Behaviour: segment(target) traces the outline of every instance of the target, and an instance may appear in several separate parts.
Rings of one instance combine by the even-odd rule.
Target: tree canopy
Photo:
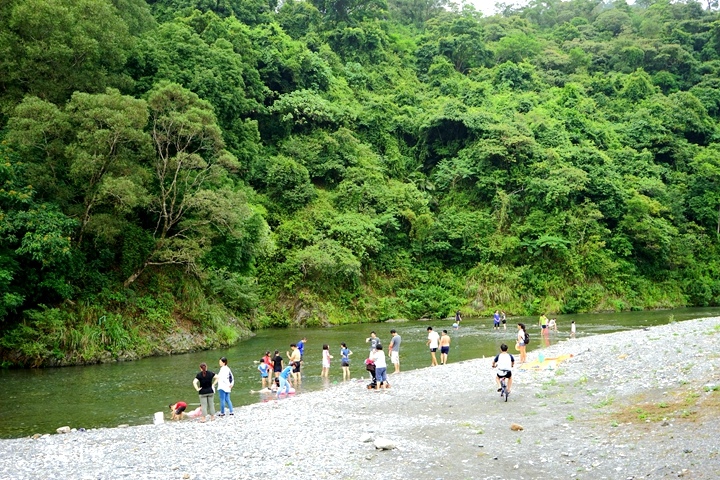
[[[598,0],[535,2],[485,17],[470,5],[431,0],[202,1],[198,0],[9,0],[0,7],[0,348],[10,362],[40,362],[82,347],[71,334],[84,328],[98,331],[100,350],[155,348],[142,335],[159,337],[181,327],[205,333],[209,346],[233,343],[246,328],[445,316],[458,309],[477,315],[502,307],[509,313],[576,312],[720,304],[720,19],[715,5],[686,1],[605,2]],[[97,352],[87,351],[79,361],[98,358]]]

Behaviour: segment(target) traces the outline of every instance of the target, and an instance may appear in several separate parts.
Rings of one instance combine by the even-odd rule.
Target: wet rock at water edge
[[[71,428],[68,426],[65,426],[61,427],[56,430],[58,434],[66,434],[71,432]]]
[[[511,430],[514,431],[520,431],[524,430],[524,427],[516,423],[512,423],[510,427]]]

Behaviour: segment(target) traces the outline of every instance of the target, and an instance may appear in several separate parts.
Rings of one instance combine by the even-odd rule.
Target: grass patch
[[[638,422],[642,424],[666,421],[702,421],[716,419],[720,412],[720,396],[713,393],[718,390],[705,387],[701,391],[682,388],[677,390],[661,401],[648,400],[646,396],[642,396],[633,400],[631,404],[611,414],[613,420],[622,423],[633,423]]]
[[[595,408],[603,408],[612,405],[614,402],[614,397],[610,396],[608,396],[593,406]]]

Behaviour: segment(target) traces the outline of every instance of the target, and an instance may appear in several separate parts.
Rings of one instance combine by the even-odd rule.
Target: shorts
[[[502,320],[502,324],[506,324],[506,320]]]
[[[437,351],[437,347],[433,348],[430,348],[430,352],[434,352],[433,353]]]
[[[296,362],[294,367],[293,368],[293,373],[300,373],[300,363],[298,362]]]
[[[390,359],[392,364],[399,364],[399,352],[397,351],[391,351],[390,355]]]
[[[376,376],[376,379],[377,383],[387,382],[387,368],[385,367],[378,367],[375,372]]]
[[[512,372],[509,370],[501,370],[497,373],[497,377],[500,378],[511,378],[512,376]],[[501,373],[504,373],[502,376]]]
[[[546,329],[547,327],[547,325],[542,325],[542,327],[541,325],[542,329]]]
[[[518,347],[524,347],[525,345],[525,343],[521,341],[519,341],[518,343],[517,341]]]
[[[179,415],[185,411],[186,410],[186,406],[181,406],[176,409],[174,413],[176,414],[174,415]]]
[[[500,321],[494,321],[494,327],[496,327],[500,325]]]
[[[330,362],[328,361],[323,361],[322,363],[322,367],[325,368],[330,368]]]
[[[349,360],[341,360],[341,366],[344,367],[349,367]]]
[[[441,354],[448,354],[450,349],[450,347],[448,346],[444,346],[442,347],[441,348]]]
[[[261,374],[261,378],[265,379],[268,378],[268,374]]]

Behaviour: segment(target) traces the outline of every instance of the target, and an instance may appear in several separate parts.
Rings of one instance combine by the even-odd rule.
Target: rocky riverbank
[[[515,385],[508,403],[503,402],[495,391],[489,359],[479,359],[391,375],[392,389],[367,392],[364,381],[355,380],[320,391],[238,408],[234,416],[208,422],[186,421],[126,428],[102,429],[0,441],[0,479],[70,478],[75,479],[157,479],[254,478],[355,479],[374,477],[389,479],[559,479],[717,478],[720,467],[720,448],[715,427],[720,409],[720,356],[716,350],[720,334],[720,318],[710,318],[567,341],[527,355],[533,361],[540,351],[547,358],[570,353],[574,356],[551,369],[514,370]],[[520,425],[523,430],[510,430],[513,423]]]

